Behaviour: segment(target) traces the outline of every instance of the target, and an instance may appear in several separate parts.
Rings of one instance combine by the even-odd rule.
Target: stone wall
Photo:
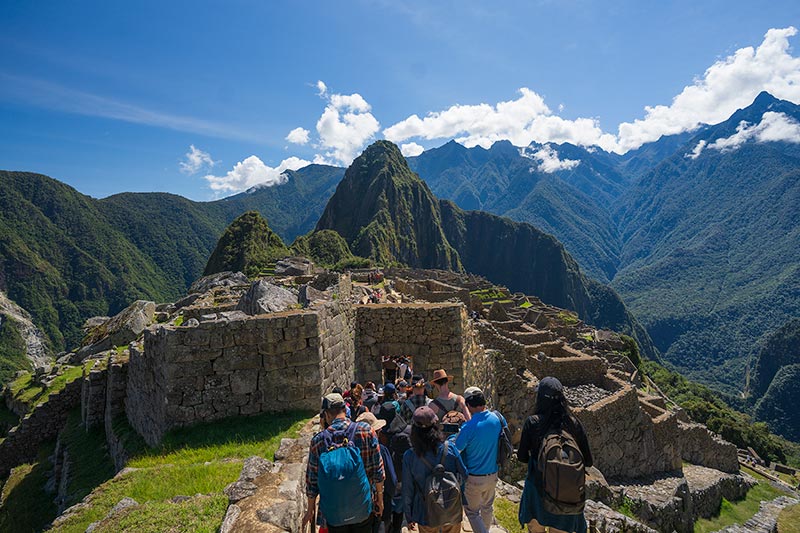
[[[706,428],[706,426],[699,424],[676,421],[679,432],[676,440],[681,457],[687,462],[712,468],[729,473],[739,473],[739,466],[736,446],[726,441]]]
[[[470,298],[469,289],[457,287],[431,279],[419,280],[409,280],[401,278],[397,278],[393,280],[393,287],[399,292],[428,302],[437,303],[449,301],[455,299],[469,306]]]
[[[128,357],[114,357],[110,360],[107,371],[106,400],[104,412],[104,426],[108,451],[114,463],[117,472],[123,469],[129,457],[121,437],[116,432],[116,422],[125,415],[125,401],[127,390]]]
[[[639,477],[654,473],[681,469],[681,457],[675,446],[674,439],[670,439],[666,431],[656,431],[656,426],[646,413],[639,408],[637,391],[627,383],[618,383],[622,386],[612,395],[584,409],[575,409],[575,414],[584,426],[590,438],[590,443],[596,467],[607,477]],[[663,429],[667,430],[669,422],[665,419]]]
[[[83,424],[87,430],[100,425],[104,423],[104,414],[106,402],[107,369],[104,361],[96,360],[89,371],[84,370],[81,392],[81,419]]]
[[[381,356],[405,355],[411,357],[415,373],[423,373],[429,380],[435,369],[444,368],[453,378],[451,389],[455,392],[462,392],[466,387],[465,361],[478,347],[472,340],[465,307],[461,304],[449,303],[434,304],[384,304],[356,306],[356,339],[355,343],[356,377],[361,382],[368,381],[381,382]],[[473,368],[473,377],[478,374]]]
[[[42,443],[56,437],[65,424],[69,412],[80,404],[82,380],[76,379],[66,384],[65,388],[60,391],[51,394],[46,401],[38,405],[20,421],[19,425],[11,429],[6,437],[0,444],[0,477],[6,476],[13,467],[35,460],[38,449]]]
[[[355,352],[354,340],[355,334],[355,310],[351,304],[352,298],[352,288],[349,276],[342,276],[339,281],[337,289],[337,299],[318,306],[319,356],[320,393],[324,394],[328,392],[336,385],[345,390],[354,378],[355,368],[354,356]]]

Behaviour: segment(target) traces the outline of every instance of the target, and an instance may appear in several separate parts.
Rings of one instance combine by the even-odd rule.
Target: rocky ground
[[[570,387],[565,387],[565,395],[571,407],[587,407],[596,403],[604,398],[610,396],[612,392],[592,384],[584,384],[576,386]]]

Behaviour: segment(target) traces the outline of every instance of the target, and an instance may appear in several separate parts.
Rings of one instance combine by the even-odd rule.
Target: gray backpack
[[[569,515],[583,513],[586,499],[585,490],[585,469],[582,452],[573,436],[566,429],[555,429],[548,432],[543,439],[538,455],[537,466],[543,489],[542,503],[545,510],[551,514],[560,515]]]
[[[433,466],[423,457],[419,457],[430,471],[425,481],[424,487],[419,488],[423,495],[428,526],[437,527],[462,523],[462,504],[461,481],[460,476],[456,473],[445,470],[444,463],[448,450],[448,442],[445,440],[439,463]]]

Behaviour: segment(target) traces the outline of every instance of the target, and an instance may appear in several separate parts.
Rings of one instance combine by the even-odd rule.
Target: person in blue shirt
[[[419,525],[419,533],[460,533],[461,523],[437,527],[429,526],[422,487],[431,471],[425,463],[436,465],[441,460],[446,471],[455,473],[462,479],[467,476],[467,470],[458,452],[454,446],[448,444],[447,453],[443,458],[443,436],[437,415],[427,405],[416,409],[412,415],[411,432],[411,448],[406,451],[403,457],[402,478],[402,489],[405,518],[411,531],[415,525]]]
[[[502,429],[506,422],[503,416],[487,409],[485,395],[479,387],[468,387],[464,394],[465,402],[472,418],[462,426],[454,442],[462,456],[469,474],[466,481],[464,490],[465,506],[465,513],[475,533],[487,533],[494,522],[493,505],[499,467],[497,462],[498,448],[498,439]]]

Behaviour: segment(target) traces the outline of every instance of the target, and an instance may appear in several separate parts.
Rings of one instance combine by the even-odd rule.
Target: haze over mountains
[[[254,189],[216,202],[192,202],[176,195],[124,193],[97,201],[45,176],[20,172],[0,172],[0,290],[31,313],[56,351],[79,342],[81,321],[92,315],[115,313],[136,298],[170,299],[179,296],[201,273],[224,227],[245,210],[258,210],[286,244],[314,229],[338,230],[354,254],[384,262],[472,271],[513,288],[541,295],[549,303],[574,308],[594,322],[641,323],[665,358],[686,374],[732,394],[746,389],[748,370],[774,354],[761,348],[769,335],[800,314],[800,106],[764,94],[720,124],[661,139],[622,155],[565,144],[531,145],[520,149],[503,140],[488,148],[466,148],[453,141],[405,161],[391,143],[378,143],[380,154],[368,151],[347,170],[318,164],[287,172],[285,184]],[[778,402],[762,401],[760,411],[778,420],[786,399],[786,376],[794,372],[793,360],[759,376],[759,385],[751,389],[757,400],[773,389]],[[596,301],[618,301],[615,320]],[[583,274],[614,287],[635,317],[631,316],[613,292]],[[474,210],[505,216],[527,226]],[[554,268],[561,274],[546,278]]]

